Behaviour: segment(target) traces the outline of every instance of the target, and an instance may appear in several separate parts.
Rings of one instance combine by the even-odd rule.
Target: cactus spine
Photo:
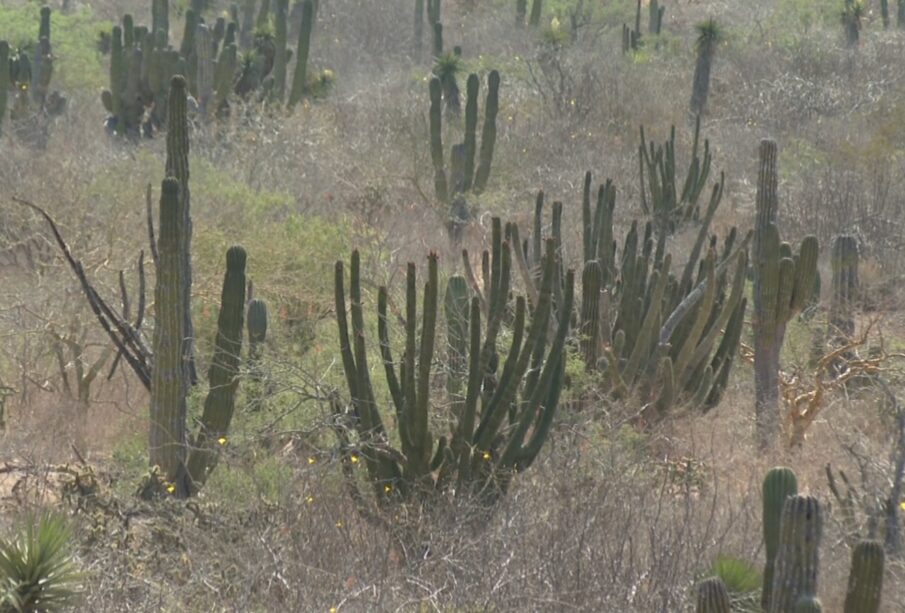
[[[880,609],[885,559],[885,554],[882,545],[876,541],[865,540],[857,543],[852,552],[852,560],[844,609],[844,613],[878,613]]]
[[[310,50],[310,45],[314,21],[314,6],[312,0],[304,0],[302,6],[302,18],[296,57],[296,63],[289,100],[289,108],[294,107],[302,98],[305,94],[307,89],[307,66]]]
[[[221,304],[218,320],[214,352],[209,372],[209,391],[205,401],[199,428],[187,462],[189,478],[189,494],[196,493],[204,483],[217,461],[219,447],[223,446],[235,408],[235,398],[239,380],[238,373],[242,342],[245,301],[246,280],[245,276],[246,252],[242,247],[231,247],[226,253],[226,271],[222,289]]]
[[[777,177],[777,149],[775,141],[763,140],[760,147],[760,164],[757,190],[754,247],[754,333],[757,441],[762,449],[776,444],[780,429],[779,384],[779,359],[788,321],[806,305],[812,294],[817,272],[816,263],[818,252],[817,239],[811,235],[802,241],[798,254],[792,257],[790,245],[780,242],[777,221],[778,212]]]
[[[700,582],[697,587],[697,596],[696,613],[730,613],[731,607],[729,594],[725,584],[719,577],[711,577]]]
[[[822,517],[820,505],[817,499],[810,496],[795,495],[787,498],[784,504],[780,529],[779,547],[776,558],[775,572],[770,604],[769,613],[782,613],[793,610],[801,598],[816,597],[819,565],[819,546],[822,533]]]
[[[763,611],[769,611],[772,592],[776,558],[779,549],[780,525],[783,509],[786,499],[797,494],[797,479],[794,472],[790,469],[785,467],[775,467],[769,471],[765,477],[762,488],[763,498],[763,531],[765,547],[766,561],[763,576],[763,586],[761,603]]]

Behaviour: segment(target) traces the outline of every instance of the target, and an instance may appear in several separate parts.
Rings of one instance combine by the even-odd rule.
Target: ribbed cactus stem
[[[880,609],[885,561],[885,554],[882,544],[876,541],[864,540],[858,542],[852,550],[852,559],[844,608],[844,613],[878,613]]]
[[[3,125],[6,119],[7,108],[8,104],[8,93],[11,87],[11,79],[9,62],[10,50],[7,40],[0,40],[0,135],[2,135]]]
[[[247,324],[249,340],[249,362],[255,362],[260,359],[263,344],[266,340],[268,321],[267,305],[263,300],[257,299],[252,299],[248,305]]]
[[[700,582],[697,587],[696,613],[731,613],[731,604],[729,594],[725,584],[719,577],[711,577]]]
[[[161,48],[165,48],[168,42],[169,36],[169,0],[152,0],[152,32],[155,37],[159,37],[161,32],[163,33],[162,40],[163,44]]]
[[[300,102],[307,90],[307,65],[309,57],[311,40],[314,23],[314,5],[312,0],[303,0],[302,9],[302,17],[296,54],[296,63],[288,105],[290,109]]]
[[[477,148],[477,139],[476,135],[478,108],[478,97],[480,85],[480,81],[477,75],[473,73],[468,76],[466,86],[465,129],[464,143],[465,149],[464,190],[470,189],[474,181],[475,163]]]
[[[188,461],[188,468],[190,493],[196,492],[205,482],[210,472],[214,468],[221,447],[226,444],[229,428],[234,412],[242,342],[245,302],[246,280],[245,276],[246,252],[242,247],[231,247],[226,253],[226,271],[223,283],[214,349],[209,374],[209,391],[205,401],[199,428]]]
[[[787,498],[797,495],[797,478],[792,469],[784,467],[775,467],[770,470],[764,478],[762,490],[763,500],[763,537],[765,545],[766,562],[763,575],[763,586],[761,603],[763,611],[769,611],[771,599],[776,558],[779,548],[780,526],[783,508]]]
[[[529,25],[534,28],[539,27],[542,14],[542,0],[532,0],[529,21]]]
[[[834,333],[850,339],[854,333],[854,306],[857,296],[859,281],[858,282],[859,251],[856,237],[849,235],[841,235],[836,237],[833,243],[831,255],[832,277],[832,297],[830,323]]]
[[[600,265],[596,260],[585,261],[582,276],[581,334],[581,352],[587,370],[595,370],[598,363],[601,331],[600,326],[600,311],[602,272]]]
[[[526,23],[526,19],[528,6],[528,0],[516,0],[515,22],[516,26],[520,27],[524,27]]]
[[[769,613],[784,613],[793,610],[801,598],[816,596],[817,590],[819,563],[819,546],[822,533],[822,517],[820,505],[817,499],[810,496],[796,495],[786,499],[783,509],[780,530],[779,549],[777,555]]]
[[[186,72],[185,76],[189,90],[195,95],[197,95],[196,84],[197,70],[196,35],[200,21],[197,14],[191,9],[185,11],[185,20],[183,38],[180,47],[180,55],[185,59],[186,65]]]
[[[196,88],[199,111],[202,117],[206,117],[209,111],[214,89],[215,77],[214,70],[215,64],[213,54],[213,41],[210,29],[204,24],[199,24],[196,34]]]
[[[182,271],[180,253],[183,212],[179,181],[173,177],[168,177],[162,182],[158,231],[158,244],[159,260],[155,293],[155,325],[152,344],[154,359],[151,384],[149,453],[151,466],[158,466],[161,475],[176,488],[177,495],[184,496],[188,494],[185,471],[186,415],[186,397],[188,386],[183,365],[184,312],[188,299],[181,278]]]
[[[288,34],[289,0],[276,0],[275,15],[275,43],[276,49],[273,70],[274,86],[271,92],[274,100],[280,104],[284,100],[286,89],[287,67],[287,40]]]
[[[429,88],[430,99],[429,120],[430,142],[431,157],[435,176],[434,182],[436,199],[444,203],[448,201],[448,193],[446,173],[444,165],[444,160],[442,138],[442,84],[440,78],[434,77],[430,79]]]
[[[474,180],[474,193],[482,193],[486,187],[489,178],[496,139],[496,120],[499,109],[499,96],[500,76],[498,71],[492,70],[488,75],[488,91],[485,106],[485,117],[482,132],[479,161]]]

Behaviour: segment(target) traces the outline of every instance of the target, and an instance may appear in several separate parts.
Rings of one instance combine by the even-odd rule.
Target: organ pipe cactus
[[[754,246],[754,336],[757,440],[762,449],[776,443],[780,428],[779,387],[779,360],[787,323],[791,318],[805,307],[812,294],[817,270],[818,242],[814,236],[806,237],[801,243],[798,254],[793,255],[791,247],[786,243],[781,243],[777,224],[778,208],[777,181],[777,149],[775,141],[763,140],[760,147],[760,165],[758,178]]]
[[[822,513],[818,500],[810,496],[795,495],[787,498],[783,508],[780,530],[779,548],[777,554],[769,613],[783,613],[794,610],[797,603],[803,598],[816,598],[819,566],[819,546],[822,533]]]
[[[564,377],[564,352],[572,294],[572,273],[567,274],[564,292],[564,307],[551,344],[546,342],[551,323],[553,286],[556,257],[552,241],[548,241],[538,305],[529,316],[524,297],[517,298],[513,309],[509,297],[511,254],[509,244],[501,240],[500,221],[496,219],[492,253],[485,255],[492,278],[483,297],[490,306],[486,326],[482,325],[481,298],[471,297],[467,322],[464,317],[466,299],[461,277],[453,277],[448,284],[446,302],[449,351],[463,351],[463,333],[467,332],[467,349],[455,369],[460,373],[467,372],[464,398],[461,384],[448,383],[453,394],[451,431],[435,437],[430,428],[432,378],[431,367],[436,344],[439,303],[438,256],[428,256],[428,278],[424,291],[420,327],[418,323],[416,268],[410,263],[406,277],[405,348],[401,362],[394,361],[389,335],[388,290],[383,286],[378,293],[378,331],[381,361],[395,412],[401,450],[391,448],[369,375],[362,302],[359,254],[353,251],[349,281],[351,332],[347,315],[344,265],[338,261],[335,278],[336,310],[343,366],[355,418],[352,423],[359,441],[353,445],[348,429],[337,428],[346,463],[357,457],[363,458],[379,507],[454,488],[456,497],[479,495],[489,503],[505,492],[512,475],[531,466],[548,435]],[[496,371],[496,342],[507,312],[512,314],[511,346],[493,385],[487,375]]]
[[[711,577],[700,582],[697,587],[696,613],[731,613],[731,608],[730,597],[725,583],[718,577]]]
[[[221,304],[218,320],[214,351],[209,373],[209,391],[206,397],[198,431],[195,437],[187,462],[189,478],[189,494],[196,493],[205,482],[210,472],[216,464],[219,448],[226,444],[226,437],[235,408],[235,398],[239,380],[238,373],[242,342],[245,302],[246,280],[245,276],[246,252],[242,247],[231,247],[226,253],[226,271],[222,289]]]
[[[769,471],[765,477],[762,488],[763,500],[763,517],[762,521],[766,560],[763,576],[763,585],[761,601],[763,611],[769,611],[771,599],[776,558],[779,549],[780,525],[783,509],[786,499],[797,494],[797,479],[795,474],[790,468],[782,467],[775,467]]]
[[[884,550],[881,544],[876,541],[865,540],[857,543],[852,552],[852,560],[847,592],[844,607],[844,613],[878,613],[880,608],[885,558]]]

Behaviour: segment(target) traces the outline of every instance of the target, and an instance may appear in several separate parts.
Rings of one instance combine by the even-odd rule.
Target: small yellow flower
[[[167,493],[174,494],[176,490],[176,488],[174,484],[167,484],[166,489]]]
[[[337,613],[337,609],[336,607],[332,607],[329,609],[329,613]]]
[[[314,502],[314,498],[313,495],[310,495],[306,497],[306,501],[309,505],[310,504]]]
[[[356,464],[359,462],[359,458],[357,455],[354,455],[350,456],[350,461],[352,464]]]
[[[342,521],[337,521],[335,525],[336,525],[337,528],[342,528],[343,524]]]
[[[900,508],[903,510],[901,511],[905,511],[905,501],[904,501],[900,503]]]
[[[490,452],[489,451],[486,451],[482,454],[482,458],[486,461],[488,461],[492,459],[492,456]]]
[[[225,446],[226,445],[228,441],[227,437],[223,436],[222,436],[218,438],[218,442],[221,446]]]
[[[316,462],[316,458],[314,457],[308,457],[308,464],[311,465],[315,464]]]
[[[388,484],[387,483],[384,487],[384,490],[386,494],[390,493],[392,490],[392,486]]]

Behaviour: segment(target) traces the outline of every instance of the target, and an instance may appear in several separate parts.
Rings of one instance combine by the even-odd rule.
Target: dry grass
[[[9,263],[2,254],[26,241],[47,242],[46,228],[5,197],[21,195],[48,208],[106,296],[117,297],[117,273],[124,268],[133,287],[135,257],[146,245],[143,190],[162,179],[163,138],[131,146],[106,139],[97,91],[71,91],[68,113],[53,124],[48,148],[38,151],[4,136],[0,169],[0,383],[16,392],[5,401],[7,433],[0,433],[0,460],[16,464],[0,478],[0,528],[36,505],[63,506],[72,516],[81,564],[92,579],[79,611],[226,611],[557,610],[665,612],[689,610],[691,588],[721,554],[762,564],[759,487],[764,470],[780,462],[795,467],[801,487],[827,502],[828,517],[822,550],[821,595],[826,611],[842,610],[852,528],[832,504],[824,472],[827,462],[847,472],[867,499],[888,491],[893,441],[889,414],[871,389],[829,398],[801,449],[764,456],[753,447],[752,372],[740,364],[720,408],[705,416],[680,411],[648,432],[621,425],[635,407],[585,401],[581,411],[564,409],[547,450],[483,526],[462,520],[475,510],[464,508],[422,522],[409,550],[356,515],[343,487],[322,404],[307,397],[312,381],[336,381],[335,332],[329,315],[331,262],[360,245],[368,287],[399,282],[406,261],[421,262],[427,249],[439,250],[447,274],[455,271],[459,253],[446,241],[445,214],[434,202],[427,132],[427,62],[410,61],[410,1],[322,0],[311,63],[335,70],[338,84],[327,100],[305,105],[291,117],[256,115],[249,126],[236,120],[217,135],[198,127],[191,140],[197,317],[202,361],[207,354],[225,245],[241,241],[250,251],[250,274],[275,313],[291,306],[307,313],[304,343],[277,320],[267,349],[276,382],[261,412],[241,409],[226,459],[197,501],[148,505],[131,495],[144,468],[145,393],[127,372],[95,384],[85,430],[87,466],[73,455],[75,405],[66,396],[46,341],[47,323],[91,322],[67,269],[55,259]],[[617,180],[619,225],[638,216],[637,125],[661,142],[677,124],[681,168],[691,139],[686,108],[691,86],[693,24],[712,15],[729,27],[730,37],[718,51],[704,132],[714,150],[714,172],[727,171],[727,190],[714,229],[752,226],[757,142],[768,135],[780,141],[784,238],[859,230],[868,263],[862,278],[883,318],[887,346],[900,351],[905,339],[901,308],[902,221],[905,217],[901,164],[905,36],[869,21],[857,52],[843,49],[842,29],[831,19],[804,20],[830,4],[799,1],[668,3],[663,48],[624,59],[619,51],[621,25],[635,2],[595,3],[595,18],[572,44],[553,54],[511,24],[511,2],[466,3],[444,2],[446,45],[462,45],[468,70],[500,69],[503,76],[497,148],[489,190],[471,203],[478,214],[463,243],[476,252],[487,240],[491,213],[527,222],[537,188],[565,204],[567,262],[579,260],[581,182],[585,169]],[[905,611],[905,568],[900,560],[889,563],[883,611]],[[99,19],[115,20],[127,10],[146,21],[147,1],[84,1]],[[794,324],[785,356],[789,369],[807,360],[808,328]],[[681,252],[689,237],[679,235],[670,246]],[[901,393],[901,375],[889,372],[890,383]],[[868,518],[856,513],[862,536]]]

